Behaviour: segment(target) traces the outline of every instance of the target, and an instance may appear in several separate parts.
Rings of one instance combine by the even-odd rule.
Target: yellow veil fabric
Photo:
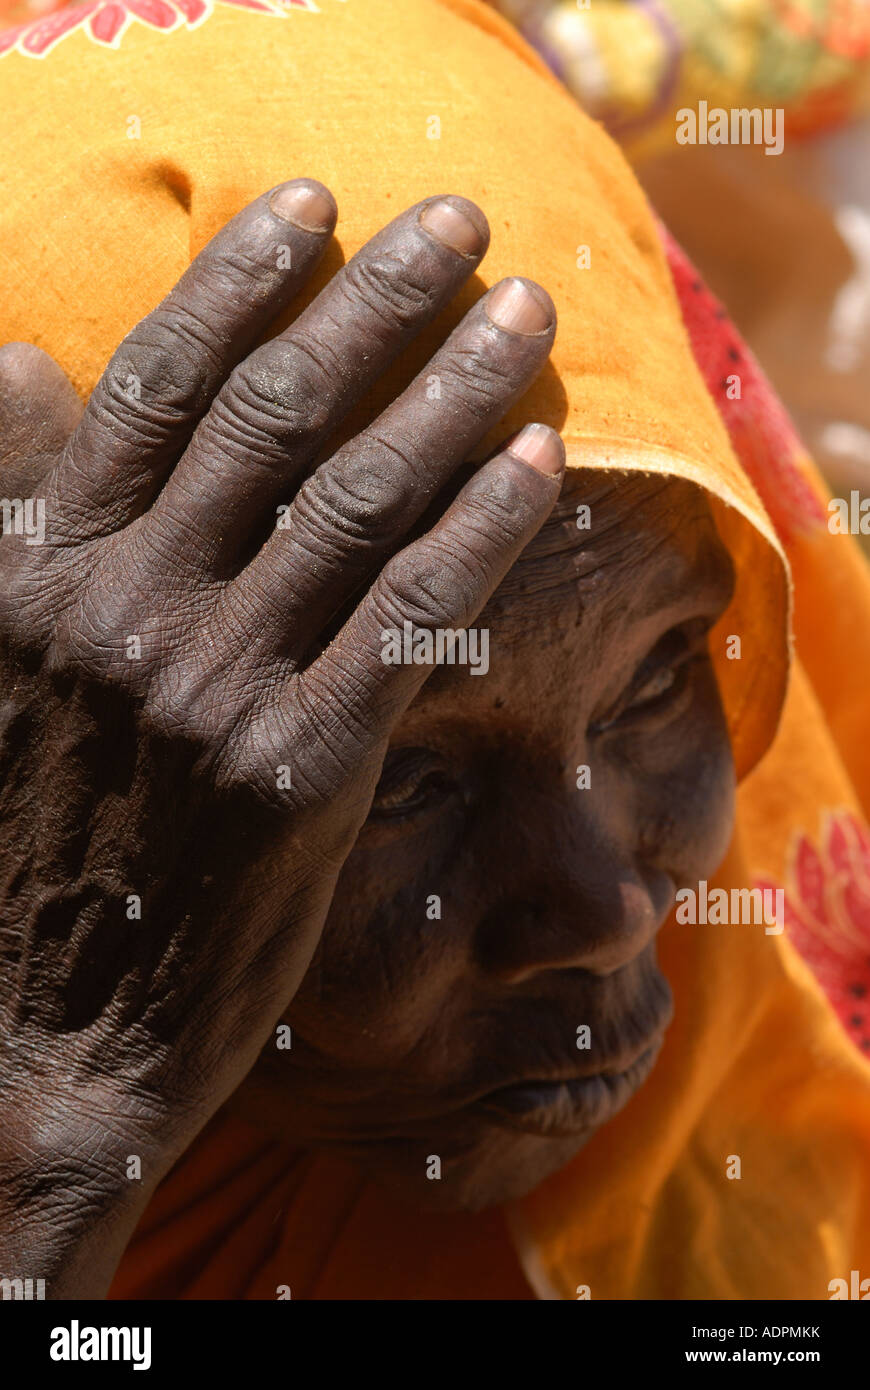
[[[0,49],[0,117],[6,186],[0,216],[6,290],[0,338],[34,340],[56,357],[85,396],[125,332],[157,303],[206,241],[249,200],[285,178],[308,173],[326,182],[340,202],[336,242],[310,292],[399,210],[433,192],[456,192],[478,200],[491,220],[492,244],[479,277],[381,385],[381,401],[425,362],[435,342],[487,285],[512,272],[533,276],[549,288],[560,315],[552,363],[507,420],[505,431],[531,418],[552,423],[565,438],[569,465],[679,474],[707,489],[737,570],[736,597],[711,639],[741,786],[737,833],[717,884],[749,888],[760,874],[782,883],[795,829],[814,834],[823,809],[861,813],[845,750],[836,743],[817,693],[796,664],[788,693],[790,587],[786,557],[770,518],[739,462],[696,365],[653,218],[619,150],[577,107],[508,24],[473,0],[330,0],[244,5],[201,0],[133,6],[124,27],[110,34],[103,4],[60,13],[55,38],[24,33]],[[527,1285],[507,1267],[503,1220],[537,1296],[754,1298],[828,1298],[830,1281],[870,1267],[870,1066],[847,1040],[814,978],[785,939],[758,926],[688,926],[673,921],[661,933],[661,956],[676,996],[676,1019],[650,1082],[569,1166],[509,1211],[480,1217],[410,1218],[333,1158],[291,1157],[222,1116],[163,1185],[118,1274],[116,1296],[274,1297],[277,1285],[293,1286],[293,1297],[520,1297]]]

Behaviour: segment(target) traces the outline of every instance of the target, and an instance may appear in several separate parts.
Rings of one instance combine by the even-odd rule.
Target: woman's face
[[[489,670],[474,676],[470,666],[441,666],[395,731],[370,816],[341,875],[321,944],[285,1020],[292,1026],[292,1049],[266,1051],[240,1098],[297,1143],[342,1151],[417,1205],[477,1208],[521,1195],[567,1161],[630,1097],[653,1066],[671,1010],[670,992],[656,961],[656,935],[673,905],[675,890],[712,874],[725,853],[732,825],[734,780],[730,747],[705,635],[731,597],[732,571],[702,492],[679,479],[589,473],[569,476],[557,512],[513,569],[474,627],[489,630]],[[590,529],[577,529],[577,504],[590,506]]]

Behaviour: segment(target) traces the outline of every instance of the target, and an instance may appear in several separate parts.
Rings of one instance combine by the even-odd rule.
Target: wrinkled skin
[[[728,565],[700,495],[684,484],[637,480],[624,492],[590,477],[595,541],[557,518],[516,566],[555,506],[564,452],[554,432],[538,426],[474,471],[460,467],[543,366],[556,328],[550,297],[528,281],[504,281],[473,307],[423,373],[372,425],[330,454],[328,442],[351,406],[472,273],[487,248],[484,214],[463,199],[427,200],[386,227],[279,337],[257,350],[252,344],[306,281],[333,229],[335,206],[322,186],[298,180],[246,208],[203,252],[167,300],[122,343],[84,411],[52,360],[21,344],[0,350],[0,427],[5,495],[45,498],[45,543],[0,537],[0,1067],[4,1080],[0,1109],[0,1265],[44,1270],[52,1297],[101,1294],[154,1186],[223,1102],[254,1106],[268,1088],[267,1118],[304,1143],[337,1138],[413,1199],[479,1206],[527,1188],[568,1156],[584,1138],[527,1136],[449,1113],[465,1100],[523,1077],[575,1074],[577,1023],[593,1026],[588,1071],[661,1032],[668,1009],[651,942],[679,883],[711,868],[724,847],[730,812],[731,758],[702,632],[728,599]],[[472,623],[509,572],[487,613],[493,664],[486,678],[423,666],[386,665],[380,658],[383,627],[458,628]],[[284,1013],[295,1029],[293,1051],[277,1053],[273,1030]],[[665,632],[684,627],[641,677],[634,672]],[[443,1183],[424,1182],[421,1154],[444,1156]],[[592,764],[594,791],[573,791],[572,767]],[[442,894],[442,921],[425,920],[427,894]],[[129,1153],[142,1156],[143,1182],[125,1180]],[[433,371],[443,383],[437,407],[424,390]],[[380,1147],[362,1142],[374,1130],[401,1137]],[[620,712],[630,689],[643,715]]]
[[[604,1123],[648,1075],[671,1012],[670,992],[656,964],[655,934],[672,907],[675,890],[711,874],[725,853],[733,815],[733,764],[704,632],[728,602],[733,576],[702,493],[680,480],[590,474],[569,476],[560,504],[476,621],[490,630],[490,670],[484,678],[458,666],[440,668],[396,727],[371,813],[342,871],[320,945],[285,1019],[293,1028],[292,1050],[268,1049],[235,1103],[247,1114],[300,1144],[333,1145],[416,1205],[481,1207],[525,1192],[575,1154],[593,1130],[529,1134],[467,1104],[512,1082],[633,1070],[611,1088]],[[592,532],[578,531],[574,514],[578,499],[591,505]],[[429,1155],[442,1158],[441,1181],[426,1178]],[[590,1025],[591,1047],[577,1050],[577,1026]],[[426,916],[429,895],[440,895],[440,921]],[[591,788],[577,789],[577,767],[590,768]]]

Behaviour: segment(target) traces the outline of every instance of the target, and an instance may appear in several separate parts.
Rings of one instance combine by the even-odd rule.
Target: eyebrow
[[[566,530],[572,525],[575,513],[561,506],[507,575],[486,608],[495,615],[509,615],[525,621],[544,616],[555,595],[574,591],[582,608],[593,599],[589,589],[596,587],[595,601],[605,602],[611,594],[618,593],[625,616],[640,621],[663,609],[704,606],[725,611],[734,588],[734,572],[730,557],[719,537],[711,514],[693,515],[682,510],[675,515],[673,531],[691,525],[699,543],[691,550],[667,543],[668,530],[641,531],[631,526],[616,546],[608,546],[607,536],[620,531],[636,508],[621,511],[597,534],[578,533],[573,545]],[[634,564],[645,581],[626,585],[626,570]],[[648,561],[655,558],[651,574]]]

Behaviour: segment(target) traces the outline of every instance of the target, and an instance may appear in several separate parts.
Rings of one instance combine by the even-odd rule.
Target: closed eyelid
[[[415,793],[420,794],[428,782],[433,790],[441,784],[441,789],[445,791],[450,779],[448,771],[442,759],[430,750],[413,748],[392,749],[388,754],[373,799],[371,815],[400,813],[403,806],[413,809]]]
[[[645,654],[635,665],[628,677],[623,679],[617,694],[599,706],[601,712],[590,717],[589,725],[590,731],[602,731],[614,723],[631,707],[632,699],[641,693],[645,685],[663,669],[683,667],[701,659],[709,659],[707,636],[715,621],[713,617],[700,615],[683,623],[670,626],[647,650]]]

